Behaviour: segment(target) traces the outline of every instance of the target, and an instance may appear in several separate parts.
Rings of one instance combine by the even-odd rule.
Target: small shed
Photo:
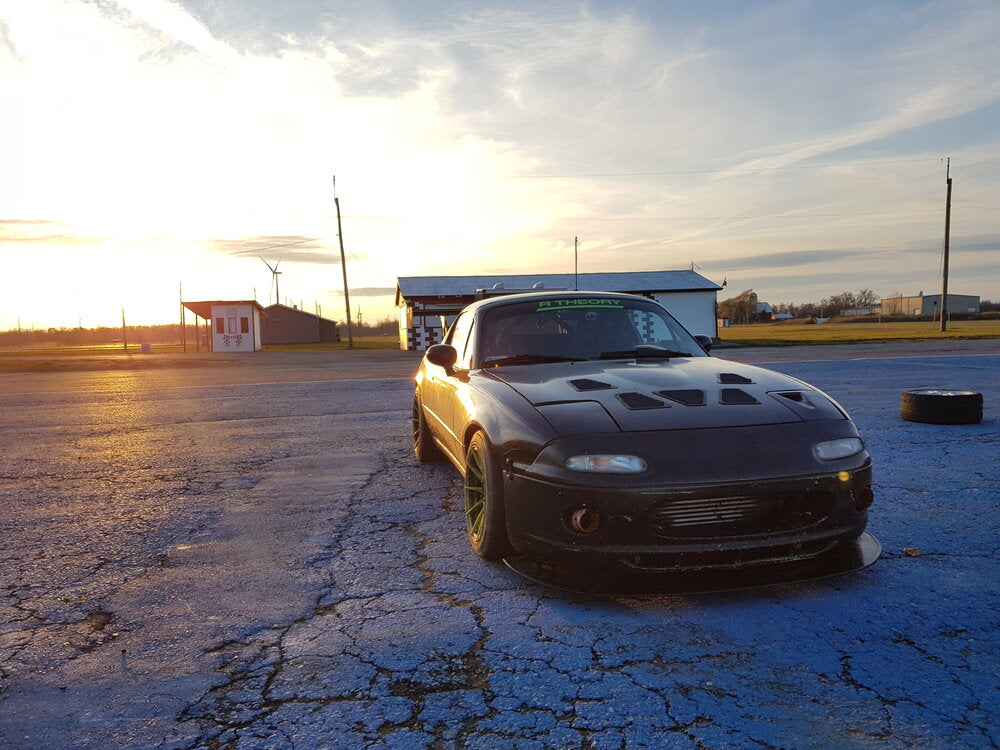
[[[274,304],[264,308],[265,318],[262,322],[262,341],[264,345],[279,344],[329,343],[341,341],[337,322],[300,309],[279,304]]]
[[[262,306],[254,300],[240,300],[238,301],[209,301],[183,302],[184,307],[209,323],[211,332],[209,338],[212,351],[245,352],[257,351],[261,349],[261,321],[266,315]]]
[[[717,337],[716,307],[717,293],[722,287],[691,270],[639,272],[425,277],[398,277],[396,303],[399,315],[400,349],[424,350],[442,340],[444,332],[461,309],[477,299],[477,292],[490,294],[538,291],[570,290],[629,293],[645,296],[660,303],[692,333]]]

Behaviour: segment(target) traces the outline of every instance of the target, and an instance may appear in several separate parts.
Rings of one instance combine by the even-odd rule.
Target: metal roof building
[[[466,276],[398,277],[396,304],[399,311],[400,345],[403,349],[423,350],[440,341],[447,326],[462,308],[477,299],[477,293],[494,294],[536,290],[572,290],[639,294],[655,300],[665,306],[689,331],[717,337],[716,296],[721,286],[690,270],[609,273],[486,275]]]
[[[335,342],[340,340],[337,322],[297,308],[279,304],[275,304],[264,308],[267,317],[262,321],[261,332],[262,343],[266,345],[273,344],[289,344]]]
[[[915,296],[896,296],[883,298],[880,303],[879,312],[883,315],[930,316],[939,316],[942,294],[925,295],[921,292]],[[948,313],[966,312],[970,313],[979,312],[980,308],[980,297],[975,295],[962,295],[949,293],[947,297],[947,309]]]

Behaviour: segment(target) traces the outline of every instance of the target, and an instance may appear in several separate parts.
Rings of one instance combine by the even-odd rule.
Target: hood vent
[[[734,388],[724,388],[720,390],[720,403],[730,405],[753,404],[760,404],[760,402],[752,395],[740,389]]]
[[[682,389],[680,390],[666,390],[656,391],[655,394],[681,404],[688,406],[702,406],[706,404],[706,395],[703,390],[695,389]]]
[[[667,403],[643,394],[634,392],[620,394],[616,397],[630,409],[648,409],[670,407]]]
[[[789,400],[799,403],[805,402],[804,396],[802,392],[779,392],[775,394]]]
[[[724,384],[752,384],[754,381],[744,376],[734,373],[720,373],[717,378],[719,383]]]
[[[592,391],[614,389],[616,386],[604,382],[585,378],[568,381],[571,386],[578,391]]]

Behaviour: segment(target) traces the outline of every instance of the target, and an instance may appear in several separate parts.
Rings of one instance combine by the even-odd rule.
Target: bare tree
[[[746,323],[756,320],[757,312],[756,306],[757,302],[757,296],[751,288],[743,291],[735,297],[720,302],[718,306],[720,317],[729,319],[736,324]]]

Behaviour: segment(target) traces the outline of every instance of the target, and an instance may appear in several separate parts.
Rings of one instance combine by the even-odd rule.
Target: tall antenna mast
[[[186,353],[186,321],[185,308],[183,302],[183,283],[179,281],[180,332],[181,336],[182,351]]]
[[[579,287],[578,286],[578,237],[574,236],[574,290],[578,291]]]
[[[947,329],[947,303],[949,264],[950,219],[952,192],[952,179],[950,175],[950,156],[947,161],[946,174],[946,183],[947,187],[946,198],[945,229],[944,236],[942,282],[942,289],[940,311],[940,331],[944,333]]]
[[[341,214],[339,200],[336,194],[336,179],[334,174],[333,181],[334,199],[337,213],[338,233],[343,279],[343,285],[345,300],[346,313],[348,337],[348,349],[353,348],[353,339],[349,298],[349,293],[346,269],[346,263],[341,222]]]

